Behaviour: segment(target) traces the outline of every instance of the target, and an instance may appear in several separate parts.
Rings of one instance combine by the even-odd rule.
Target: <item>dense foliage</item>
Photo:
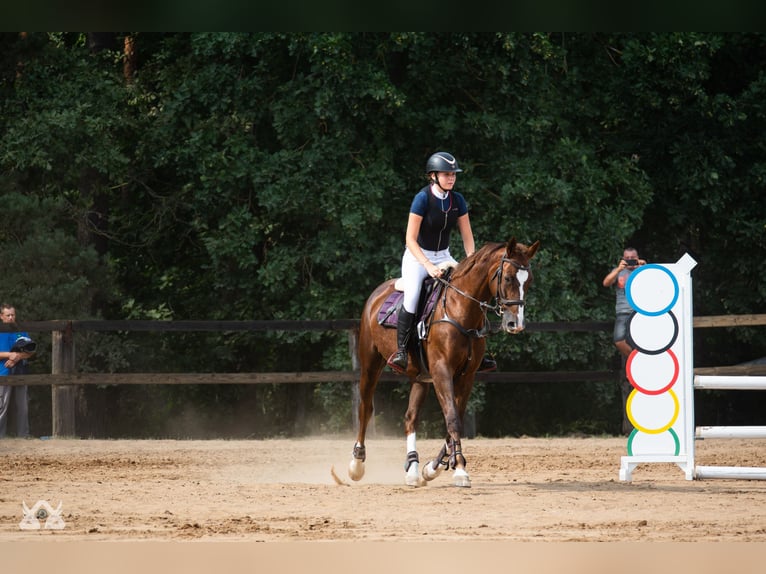
[[[0,33],[0,198],[4,210],[0,241],[4,262],[0,298],[15,302],[21,319],[356,319],[368,293],[379,282],[398,273],[409,201],[423,182],[423,165],[433,150],[455,153],[464,169],[457,184],[468,199],[477,244],[511,238],[541,242],[528,311],[531,321],[612,319],[613,293],[600,283],[629,243],[651,261],[672,262],[688,251],[701,263],[693,273],[695,314],[759,313],[766,303],[764,185],[766,177],[766,36],[760,34],[426,33],[129,33]],[[85,434],[201,436],[205,433],[250,436],[348,430],[350,423],[349,387],[342,385],[224,386],[84,389],[79,427]],[[87,335],[78,340],[79,369],[95,371],[256,371],[349,369],[345,334],[191,334],[165,336],[129,334]],[[474,404],[483,434],[612,432],[620,428],[619,392],[616,385],[489,385],[478,389]],[[490,347],[504,370],[596,370],[615,366],[610,335],[530,333],[516,338],[491,338]],[[695,350],[697,366],[737,363],[763,356],[766,333],[759,327],[700,334]],[[380,411],[398,425],[406,388],[381,388]],[[46,397],[35,388],[38,411],[46,408]],[[50,369],[43,355],[35,368]]]

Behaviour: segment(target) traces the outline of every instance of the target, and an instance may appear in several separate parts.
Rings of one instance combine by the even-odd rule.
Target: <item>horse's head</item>
[[[502,319],[501,324],[502,331],[516,335],[525,329],[524,316],[524,307],[527,291],[533,280],[533,276],[530,267],[530,261],[536,253],[540,244],[539,240],[529,246],[519,243],[513,238],[505,244],[505,250],[502,254],[490,284],[494,284],[493,288]]]

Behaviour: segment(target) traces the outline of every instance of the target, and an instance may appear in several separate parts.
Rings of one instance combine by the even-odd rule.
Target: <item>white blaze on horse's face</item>
[[[503,308],[502,321],[501,325],[504,331],[511,334],[517,334],[524,330],[525,326],[524,319],[524,304],[520,305],[514,305]],[[525,298],[525,285],[529,277],[529,272],[524,269],[518,269],[516,275],[516,279],[519,284],[518,300],[523,302]],[[515,307],[516,312],[512,311]]]

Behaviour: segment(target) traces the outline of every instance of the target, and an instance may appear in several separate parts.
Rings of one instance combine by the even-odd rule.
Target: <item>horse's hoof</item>
[[[427,485],[427,483],[420,475],[417,463],[412,463],[410,467],[405,476],[405,482],[407,486],[414,487],[421,487]]]
[[[458,487],[467,488],[471,488],[471,482],[468,474],[464,470],[460,469],[456,469],[453,475],[453,485]]]
[[[348,474],[351,479],[355,481],[359,481],[364,475],[365,471],[364,462],[355,458],[351,460],[349,465]]]
[[[436,469],[433,468],[433,461],[429,461],[423,468],[422,472],[422,476],[426,481],[430,481],[436,478],[443,470],[442,465],[438,464]]]
[[[407,475],[405,481],[407,486],[412,487],[420,487],[427,486],[428,483],[420,475],[414,476]]]

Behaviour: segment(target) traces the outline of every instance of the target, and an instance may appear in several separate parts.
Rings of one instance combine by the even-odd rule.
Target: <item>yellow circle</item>
[[[632,404],[634,396],[639,392],[635,388],[630,394],[626,402],[626,413],[630,421],[637,430],[649,434],[658,434],[666,431],[671,428],[678,418],[680,406],[678,398],[675,392],[671,388],[667,392],[674,402],[674,413],[669,422],[663,427],[656,429],[649,429],[638,424],[635,420],[632,413]]]

